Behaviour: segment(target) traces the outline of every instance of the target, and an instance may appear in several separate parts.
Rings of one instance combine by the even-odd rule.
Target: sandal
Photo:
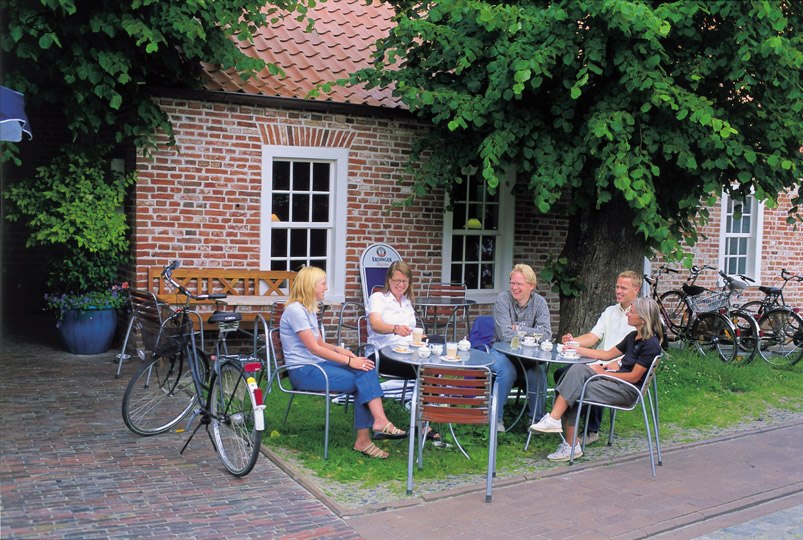
[[[389,453],[383,450],[378,447],[374,443],[370,443],[369,445],[362,449],[355,448],[353,449],[369,457],[374,458],[386,459],[389,455]]]
[[[435,441],[441,441],[441,436],[439,432],[431,428],[430,427],[426,433],[426,440]]]
[[[407,436],[407,432],[399,429],[389,422],[379,431],[374,431],[374,439],[380,440],[383,439],[398,439],[403,438]]]

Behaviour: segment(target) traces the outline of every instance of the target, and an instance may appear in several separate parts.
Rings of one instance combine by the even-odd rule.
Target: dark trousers
[[[588,423],[588,432],[592,432],[599,433],[604,408],[598,406],[586,406],[581,413],[581,417],[585,419],[585,412],[590,407],[590,411]],[[558,383],[565,373],[572,365],[568,365],[557,369],[554,374],[554,380],[556,384]]]

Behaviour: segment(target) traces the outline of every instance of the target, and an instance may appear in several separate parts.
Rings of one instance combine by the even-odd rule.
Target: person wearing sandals
[[[608,361],[622,355],[621,366],[616,363],[575,364],[570,367],[555,388],[556,398],[552,410],[528,428],[531,432],[560,433],[563,439],[556,452],[546,456],[551,461],[569,461],[571,452],[570,441],[574,440],[574,425],[578,411],[577,403],[584,384],[593,375],[603,373],[639,386],[645,377],[653,359],[662,352],[661,344],[662,332],[659,307],[653,299],[642,297],[634,299],[627,314],[628,323],[637,330],[630,333],[617,345],[605,351],[580,346],[575,349],[582,356]],[[632,388],[608,379],[596,379],[586,386],[586,399],[617,405],[632,403],[634,397]],[[583,455],[581,444],[577,440],[573,457],[577,458]],[[564,418],[566,437],[562,435],[564,428],[561,422]]]
[[[373,458],[387,458],[389,454],[371,441],[370,429],[389,437],[400,438],[406,437],[406,432],[395,427],[387,418],[382,402],[383,394],[374,364],[370,359],[357,356],[347,349],[327,343],[321,334],[317,316],[319,302],[323,301],[327,289],[325,271],[316,267],[305,267],[298,272],[291,287],[288,303],[280,320],[279,329],[286,364],[289,368],[289,379],[294,388],[315,391],[325,390],[325,381],[320,371],[308,365],[319,364],[327,374],[331,391],[354,393],[354,425],[357,434],[353,449]]]
[[[371,294],[368,301],[368,342],[378,354],[383,347],[394,346],[412,339],[413,330],[416,325],[416,315],[413,303],[415,292],[413,272],[410,266],[402,261],[395,261],[388,268],[383,288]],[[382,356],[380,366],[382,375],[401,379],[416,380],[416,370],[410,365]],[[440,441],[440,434],[430,428],[427,432],[427,440]],[[375,438],[384,438],[381,435]]]

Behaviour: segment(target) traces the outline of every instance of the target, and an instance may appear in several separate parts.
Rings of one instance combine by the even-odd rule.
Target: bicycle
[[[658,285],[662,275],[679,272],[662,264],[651,276],[644,274],[644,279],[650,285],[651,297],[660,305],[667,341],[687,340],[692,320],[688,300],[689,296],[694,296],[705,291],[703,287],[696,286],[695,283],[701,272],[706,269],[714,269],[706,264],[701,268],[696,266],[692,267],[685,283],[680,290],[670,290],[658,295]]]
[[[803,319],[796,309],[787,305],[783,296],[783,290],[789,281],[803,281],[803,276],[791,274],[782,268],[781,277],[785,283],[780,287],[759,286],[759,290],[766,295],[762,300],[748,302],[742,305],[742,309],[752,314],[757,321],[760,336],[758,351],[762,358],[770,364],[782,366],[789,365],[794,365],[803,358]]]
[[[145,437],[168,431],[189,415],[187,428],[199,417],[199,421],[181,449],[181,455],[200,428],[204,427],[221,462],[232,475],[239,477],[246,475],[253,469],[258,458],[264,426],[264,408],[262,392],[252,374],[262,369],[262,364],[257,358],[226,354],[225,335],[234,329],[242,318],[241,313],[215,311],[208,321],[219,324],[221,331],[211,361],[203,351],[197,348],[189,309],[191,300],[221,300],[226,294],[208,294],[194,295],[172,278],[172,272],[181,264],[175,260],[163,269],[162,278],[186,299],[182,306],[163,315],[165,308],[153,301],[152,311],[138,314],[143,339],[150,354],[150,359],[130,380],[123,396],[122,411],[124,422],[131,431]]]
[[[723,292],[726,292],[726,303],[720,312],[729,318],[736,328],[738,340],[736,344],[741,355],[737,353],[737,358],[743,365],[752,361],[757,353],[759,348],[760,329],[753,315],[740,307],[733,304],[732,299],[733,294],[740,295],[742,291],[748,287],[750,283],[754,283],[753,279],[742,274],[734,275],[729,275],[720,270],[718,274],[724,281]]]
[[[732,307],[730,299],[733,293],[746,287],[746,282],[720,272],[725,282],[721,291],[704,290],[696,295],[688,297],[689,305],[696,319],[690,330],[690,339],[701,354],[705,354],[714,349],[722,361],[727,363],[738,360],[746,365],[754,356],[757,348],[757,331],[750,314]],[[743,329],[745,334],[742,338]]]

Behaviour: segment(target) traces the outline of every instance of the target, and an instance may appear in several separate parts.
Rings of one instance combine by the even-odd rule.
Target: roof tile
[[[244,54],[280,65],[285,72],[285,77],[273,77],[267,69],[244,82],[233,70],[222,70],[208,63],[203,65],[207,76],[206,87],[210,90],[289,98],[307,98],[307,94],[318,84],[335,80],[370,65],[370,58],[376,40],[387,35],[392,25],[393,8],[383,2],[367,4],[364,0],[331,0],[317,4],[308,14],[316,21],[312,32],[304,32],[305,26],[289,16],[274,26],[262,29],[254,38],[253,43],[240,43]],[[398,99],[393,97],[390,90],[334,86],[331,92],[319,95],[315,100],[396,108],[404,107]]]

